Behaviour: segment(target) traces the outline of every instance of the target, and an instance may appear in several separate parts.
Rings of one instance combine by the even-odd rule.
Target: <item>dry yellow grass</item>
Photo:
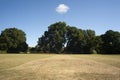
[[[46,58],[41,59],[37,59],[33,61],[30,61],[26,63],[22,64],[21,65],[9,68],[3,71],[1,71],[0,76],[0,80],[120,80],[120,67],[111,65],[104,62],[100,61],[102,59],[98,58],[95,58],[96,56],[86,55],[88,56],[81,55],[77,55],[77,57],[73,55],[54,55],[54,56]],[[105,58],[110,60],[112,59],[114,62],[114,58],[107,58]],[[118,57],[118,61],[117,63],[119,64],[120,59]],[[88,57],[90,56],[90,58]],[[92,58],[93,56],[93,60]]]

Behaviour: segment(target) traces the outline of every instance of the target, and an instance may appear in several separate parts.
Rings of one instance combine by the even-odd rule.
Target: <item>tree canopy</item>
[[[103,54],[119,54],[120,52],[120,32],[111,30],[106,31],[104,34],[97,36],[99,35],[96,35],[95,31],[90,29],[85,30],[81,29],[76,28],[78,27],[68,25],[64,22],[57,22],[53,24],[52,23],[49,27],[48,25],[48,30],[44,32],[44,34],[40,37],[38,39],[38,44],[36,46],[29,49],[30,52],[36,52],[53,53],[68,53],[86,54],[98,53]],[[28,46],[26,42],[26,36],[25,32],[16,28],[8,28],[1,32],[0,37],[0,50],[5,50],[5,51],[14,53],[18,52],[26,52],[28,50]]]
[[[66,23],[62,22],[58,22],[58,23],[53,24],[48,27],[48,31],[45,31],[43,36],[41,38],[40,37],[38,42],[39,50],[40,50],[44,52],[48,52],[59,53],[63,52],[65,43],[66,43],[66,30],[67,26],[66,28]]]
[[[77,53],[93,53],[93,50],[96,50],[96,52],[98,47],[96,46],[100,44],[100,42],[95,43],[98,39],[95,34],[95,31],[91,30],[87,30],[77,29],[76,27],[72,27],[68,26],[67,35],[67,44],[66,49],[68,52]]]
[[[5,30],[1,32],[0,37],[0,50],[7,50],[5,51],[12,53],[10,52],[14,53],[21,52],[25,52],[26,51],[28,46],[26,42],[26,35],[24,31],[23,33],[23,31],[16,28],[9,28],[5,29]]]
[[[92,53],[120,53],[120,33],[112,30],[108,30],[105,34],[98,36],[97,37],[94,30],[86,30],[78,29],[77,27],[66,25],[66,23],[64,22],[58,22],[53,24],[48,27],[48,31],[45,31],[43,36],[39,38],[38,43],[38,49],[40,52],[44,52],[59,53],[63,53],[61,52],[68,53],[81,53],[85,54]]]
[[[102,46],[102,50],[100,50],[104,53],[109,54],[116,54],[120,53],[120,33],[116,31],[110,30],[108,30],[105,34],[101,35],[102,40],[103,42]]]

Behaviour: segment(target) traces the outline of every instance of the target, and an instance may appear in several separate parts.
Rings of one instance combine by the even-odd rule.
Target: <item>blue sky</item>
[[[15,28],[21,29],[26,32],[27,42],[29,45],[30,46],[35,46],[37,43],[39,36],[40,38],[42,34],[43,36],[44,31],[46,31],[49,25],[59,21],[65,21],[68,25],[75,26],[78,28],[85,29],[90,29],[95,30],[97,35],[104,34],[107,30],[111,29],[116,31],[120,31],[120,0],[0,0],[0,31],[4,30],[6,28],[17,27]],[[66,6],[70,9],[64,13],[60,13],[56,12],[56,8],[61,4],[67,5]]]

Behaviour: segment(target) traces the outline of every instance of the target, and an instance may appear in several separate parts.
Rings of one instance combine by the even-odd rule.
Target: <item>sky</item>
[[[95,30],[97,36],[105,33],[106,31],[112,29],[110,30],[119,31],[120,33],[120,0],[0,0],[0,32],[7,28],[12,28],[14,27],[23,30],[26,34],[27,40],[27,44],[28,42],[29,46],[33,47],[36,45],[37,45],[38,38],[40,38],[44,33],[44,31],[48,30],[48,26],[56,22],[63,21],[67,23],[67,25],[74,26],[80,29],[90,29]]]

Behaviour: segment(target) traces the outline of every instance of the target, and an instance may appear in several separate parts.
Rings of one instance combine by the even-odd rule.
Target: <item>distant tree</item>
[[[24,32],[23,31],[16,28],[9,28],[5,29],[5,30],[1,32],[0,39],[0,50],[6,50],[6,51],[11,53],[11,52],[15,53],[19,52],[23,52],[27,51],[28,46],[26,42],[26,37]]]
[[[67,26],[65,22],[58,22],[53,24],[48,27],[48,31],[45,31],[43,36],[39,38],[37,47],[36,47],[37,49],[36,50],[40,52],[47,52],[58,53],[62,53],[63,51],[69,53],[81,53],[85,54],[92,53],[120,53],[120,33],[115,31],[110,30],[105,33],[105,34],[98,36],[97,37],[94,30],[85,30],[79,29],[76,27],[71,26]],[[7,44],[2,44],[3,46],[3,48],[7,47],[5,45]]]
[[[95,42],[97,38],[96,39],[95,31],[91,30],[84,30],[84,39],[86,44],[85,44],[84,48],[84,52],[87,53],[93,53],[91,52],[95,51],[96,47],[97,44]]]
[[[49,41],[45,38],[48,37],[47,35],[45,36],[40,37],[38,41],[38,46],[37,44],[38,48],[37,46],[38,51],[43,52],[50,52],[50,48],[47,48],[47,46],[49,43]],[[47,32],[43,33],[46,34],[46,33]]]
[[[66,42],[66,30],[67,32],[66,27],[66,23],[64,22],[58,22],[53,24],[48,27],[48,31],[45,31],[44,35],[43,36],[39,38],[38,42],[39,50],[44,51],[42,52],[47,52],[60,53],[64,51],[64,46]]]
[[[67,37],[68,41],[67,42],[67,48],[66,48],[68,52],[77,53],[92,53],[92,51],[95,51],[97,44],[95,44],[95,42],[97,39],[95,35],[95,31],[91,30],[86,30],[78,29],[75,27],[69,27],[68,31],[67,32]]]
[[[35,47],[29,47],[29,52],[32,53],[37,53],[37,48]]]
[[[96,36],[95,39],[94,43],[94,47],[93,51],[97,51],[96,52],[97,53],[101,53],[101,50],[103,42],[101,37],[100,36]],[[93,52],[93,53],[94,53],[94,52]]]
[[[110,30],[108,30],[105,34],[101,35],[101,37],[103,41],[102,48],[101,46],[102,50],[101,48],[102,53],[109,54],[116,54],[120,53],[120,33],[116,31]]]
[[[66,48],[67,52],[78,53],[83,53],[84,42],[83,38],[84,40],[83,30],[79,29],[75,28],[77,27],[72,27],[68,26],[67,33],[67,44]]]

